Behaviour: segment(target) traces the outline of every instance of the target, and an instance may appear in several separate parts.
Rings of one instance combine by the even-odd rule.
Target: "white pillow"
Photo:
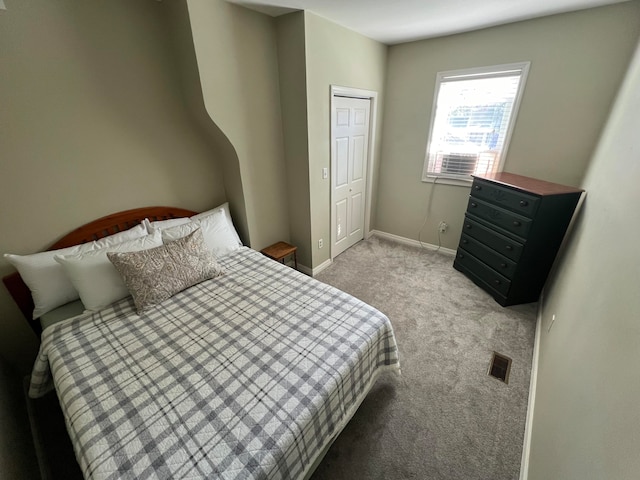
[[[234,234],[236,231],[229,227],[229,223],[224,210],[220,210],[210,215],[198,220],[206,243],[210,250],[218,257],[222,256],[239,249],[242,245]]]
[[[21,255],[5,254],[4,256],[18,271],[22,279],[31,291],[35,307],[33,314],[33,319],[37,319],[43,314],[56,308],[79,298],[78,293],[60,265],[53,259],[57,255],[71,255],[89,251],[94,248],[93,242],[67,248],[28,255]]]
[[[111,247],[120,243],[146,236],[150,233],[144,223],[140,223],[134,227],[124,231],[113,234],[95,241],[93,249],[98,249]]]
[[[125,242],[107,248],[69,255],[55,255],[55,259],[63,268],[79,295],[87,311],[98,311],[116,301],[126,297],[130,294],[120,275],[107,256],[107,252],[130,252],[144,250],[162,245],[162,238],[160,232]]]
[[[188,220],[187,223],[167,228],[161,230],[162,239],[163,243],[170,243],[184,237],[188,235],[200,227],[199,222],[195,221]]]
[[[62,267],[53,259],[57,255],[72,255],[93,250],[97,248],[106,248],[122,242],[147,235],[147,229],[142,223],[130,229],[108,236],[96,241],[62,249],[27,255],[19,255],[5,254],[4,256],[18,271],[22,279],[31,291],[35,307],[32,319],[36,319],[45,313],[79,298],[78,292],[66,275]]]
[[[229,204],[227,202],[215,208],[198,214],[191,217],[191,220],[199,220],[216,213],[221,210],[223,211],[230,230],[239,247],[242,246],[242,242],[233,224],[229,209]]]
[[[153,233],[157,230],[160,230],[183,224],[190,222],[190,219],[186,217],[182,217],[180,218],[176,218],[152,222],[146,217],[143,222],[145,225],[149,233]]]
[[[217,209],[216,211],[198,220],[195,215],[192,222],[162,230],[162,238],[164,243],[169,243],[185,236],[191,233],[199,227],[202,231],[203,236],[206,244],[209,249],[216,257],[220,257],[240,248],[241,244],[237,241],[235,236],[230,228],[223,209]]]

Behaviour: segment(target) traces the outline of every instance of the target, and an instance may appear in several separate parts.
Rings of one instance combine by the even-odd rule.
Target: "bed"
[[[140,313],[129,296],[98,310],[59,321],[43,329],[40,350],[32,374],[30,396],[38,397],[55,388],[68,430],[83,475],[88,479],[143,478],[202,478],[307,479],[330,445],[352,416],[381,372],[400,370],[392,325],[382,313],[353,297],[268,258],[246,247],[240,247],[217,259],[224,273],[184,290]],[[89,241],[135,226],[145,217],[157,220],[192,216],[194,212],[163,207],[122,212],[85,225],[54,244],[55,249]],[[24,312],[31,315],[30,291],[16,274],[3,280]]]

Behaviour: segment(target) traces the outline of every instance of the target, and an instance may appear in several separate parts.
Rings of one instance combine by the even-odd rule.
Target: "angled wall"
[[[186,1],[163,2],[164,18],[166,30],[169,35],[168,47],[173,56],[174,62],[178,67],[176,71],[181,83],[181,88],[180,92],[188,109],[189,115],[194,119],[193,126],[212,147],[223,174],[223,183],[225,188],[226,198],[230,205],[231,216],[237,231],[245,244],[250,244],[245,201],[239,162],[236,150],[223,132],[213,121],[205,107],[190,21],[188,7]]]
[[[279,240],[289,240],[289,231],[284,150],[283,146],[275,20],[263,14],[220,0],[187,0],[192,33],[205,108],[214,123],[228,139],[237,155],[242,192],[244,199],[250,247],[260,249]]]
[[[636,239],[640,232],[636,207],[640,202],[640,151],[638,147],[638,132],[640,128],[640,49],[639,45],[593,157],[583,185],[587,194],[580,216],[553,278],[547,284],[542,314],[539,360],[529,463],[528,480],[544,480],[554,478],[566,480],[637,479],[640,471],[640,411],[637,406],[640,396],[640,295],[640,258]]]

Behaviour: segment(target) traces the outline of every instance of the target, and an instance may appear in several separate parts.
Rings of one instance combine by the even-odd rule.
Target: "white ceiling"
[[[395,44],[415,40],[452,34],[559,13],[584,9],[604,5],[623,2],[628,0],[227,0],[273,16],[297,10],[308,10],[361,34],[387,44]]]

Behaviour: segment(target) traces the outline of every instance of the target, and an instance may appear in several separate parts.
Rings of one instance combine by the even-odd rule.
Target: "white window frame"
[[[452,175],[432,173],[428,171],[429,163],[429,148],[431,144],[437,107],[438,98],[441,84],[445,81],[465,77],[483,77],[488,78],[501,76],[509,72],[520,71],[520,80],[518,90],[514,99],[513,107],[499,162],[494,172],[499,172],[503,170],[512,134],[514,129],[530,66],[530,62],[514,63],[439,72],[437,74],[427,141],[422,176],[422,182],[457,185],[469,186],[472,181],[471,176],[467,179]]]

